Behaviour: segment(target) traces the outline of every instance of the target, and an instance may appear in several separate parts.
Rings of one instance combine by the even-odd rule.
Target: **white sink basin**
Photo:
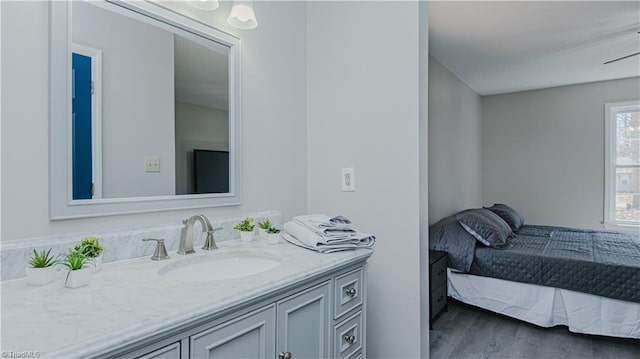
[[[268,271],[282,264],[277,258],[269,256],[265,254],[252,252],[229,252],[227,253],[219,253],[188,258],[170,264],[160,269],[158,273],[162,276],[168,279],[180,281],[194,282],[211,281],[235,279],[249,276]]]

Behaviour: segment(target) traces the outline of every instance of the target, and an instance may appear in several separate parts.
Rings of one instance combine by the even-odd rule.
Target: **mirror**
[[[51,218],[56,219],[187,208],[240,204],[239,148],[240,71],[240,41],[235,37],[183,16],[177,11],[146,2],[75,2],[51,3],[52,26],[51,67]]]

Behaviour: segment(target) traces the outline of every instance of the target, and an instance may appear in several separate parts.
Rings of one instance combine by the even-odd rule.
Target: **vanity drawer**
[[[335,278],[335,283],[334,290],[335,294],[334,303],[334,318],[337,319],[341,317],[351,310],[359,306],[363,303],[363,268],[359,268],[355,270],[344,274]]]
[[[137,359],[181,359],[181,349],[180,342],[172,344],[156,350],[143,356],[137,357]]]
[[[361,311],[336,326],[334,330],[334,358],[339,359],[354,358],[359,354],[362,347],[363,338],[362,337],[363,333],[362,324],[362,311]]]

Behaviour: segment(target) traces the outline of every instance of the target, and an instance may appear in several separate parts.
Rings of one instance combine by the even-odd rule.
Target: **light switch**
[[[145,168],[145,172],[160,172],[160,159],[157,157],[146,157],[144,158]]]
[[[342,191],[355,191],[355,173],[354,168],[342,168]]]

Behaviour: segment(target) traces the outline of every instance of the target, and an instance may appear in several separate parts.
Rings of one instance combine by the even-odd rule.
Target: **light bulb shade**
[[[208,11],[211,10],[216,10],[219,6],[218,0],[186,0],[188,4],[195,8]]]
[[[234,3],[227,20],[229,24],[235,27],[242,29],[252,29],[257,27],[257,22],[253,8],[252,1],[240,1],[236,0]]]

